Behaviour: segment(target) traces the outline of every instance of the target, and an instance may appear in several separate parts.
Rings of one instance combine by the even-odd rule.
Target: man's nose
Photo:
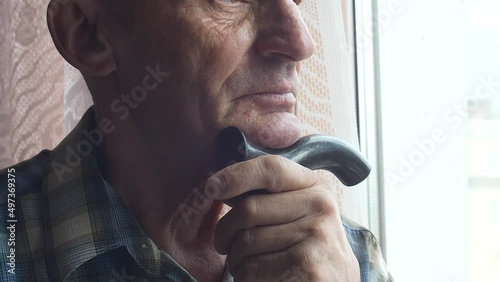
[[[315,51],[315,43],[302,17],[299,9],[293,0],[275,0],[271,1],[265,1],[264,7],[260,10],[258,22],[259,29],[256,43],[256,47],[259,54],[266,57],[281,56],[293,61],[298,62],[306,59],[313,55]]]

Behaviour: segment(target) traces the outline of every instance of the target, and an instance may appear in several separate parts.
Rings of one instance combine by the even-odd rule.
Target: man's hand
[[[232,210],[219,221],[215,236],[215,247],[220,254],[228,254],[228,264],[230,272],[237,281],[288,281],[360,281],[360,273],[358,263],[348,243],[342,225],[338,208],[330,182],[319,174],[282,157],[276,156],[263,156],[251,160],[235,164],[216,173],[206,181],[207,189],[218,192],[214,199],[227,200],[253,190],[266,189],[270,194],[248,195],[237,200]]]

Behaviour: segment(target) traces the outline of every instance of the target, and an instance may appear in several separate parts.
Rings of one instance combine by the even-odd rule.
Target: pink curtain
[[[44,148],[52,148],[63,138],[63,105],[63,77],[64,69],[63,60],[55,49],[45,26],[45,11],[46,1],[20,1],[2,0],[0,4],[0,42],[1,46],[0,59],[0,167],[5,167],[16,162],[29,158]]]
[[[29,158],[33,156],[43,149],[53,149],[74,125],[91,102],[89,94],[79,72],[66,63],[56,50],[51,39],[46,26],[46,8],[49,1],[43,0],[1,0],[0,5],[0,94],[1,101],[0,108],[0,168],[10,165]]]

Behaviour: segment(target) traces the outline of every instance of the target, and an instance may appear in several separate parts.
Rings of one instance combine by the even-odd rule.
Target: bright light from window
[[[494,3],[495,6],[491,7],[478,6],[474,7],[470,7],[466,9],[466,15],[468,22],[472,25],[477,27],[490,29],[500,27],[500,6],[496,3]]]
[[[427,0],[411,1],[379,0],[377,4],[379,23],[379,53],[382,138],[385,188],[386,237],[387,257],[390,269],[397,281],[456,282],[468,281],[489,282],[500,282],[500,2],[496,0],[485,1]]]

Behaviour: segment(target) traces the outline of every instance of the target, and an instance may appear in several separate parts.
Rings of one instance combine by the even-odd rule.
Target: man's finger
[[[313,186],[316,182],[316,178],[312,176],[314,172],[288,159],[279,156],[267,155],[250,160],[234,164],[216,173],[209,178],[205,185],[205,189],[210,192],[213,198],[217,200],[224,200],[232,198],[253,190],[265,189],[269,192],[273,193],[303,189]]]
[[[230,272],[234,272],[246,258],[257,255],[281,252],[302,241],[306,240],[307,233],[304,233],[301,226],[295,222],[292,223],[273,226],[257,227],[239,232],[231,247],[228,257],[228,265]]]
[[[259,226],[268,226],[286,224],[297,220],[303,217],[309,213],[309,209],[315,208],[311,205],[303,204],[308,202],[308,195],[304,195],[301,199],[297,200],[297,196],[293,197],[288,193],[281,193],[272,195],[255,195],[249,196],[243,199],[228,213],[220,220],[216,228],[215,239],[214,244],[217,251],[222,254],[227,254],[231,245],[240,231],[250,229]],[[290,209],[290,205],[295,205],[295,208]],[[296,205],[299,201],[302,205]]]
[[[231,273],[236,281],[326,281],[333,281],[330,279],[316,279],[325,274],[317,271],[317,278],[310,275],[317,269],[323,268],[323,263],[324,251],[313,247],[309,244],[297,244],[286,251],[257,255],[245,258]]]
[[[291,263],[288,259],[287,254],[283,252],[274,253],[262,254],[245,258],[241,264],[230,272],[233,276],[235,281],[241,281],[245,282],[256,281],[262,282],[273,281],[294,281],[292,280],[282,280],[287,276],[291,265]]]

